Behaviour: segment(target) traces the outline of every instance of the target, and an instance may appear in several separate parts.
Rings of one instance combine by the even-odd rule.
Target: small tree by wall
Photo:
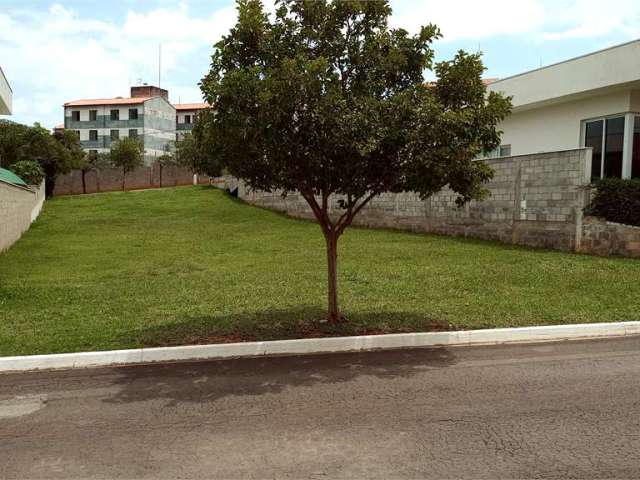
[[[122,190],[125,191],[125,184],[126,174],[143,165],[143,147],[139,140],[130,137],[126,137],[117,141],[112,147],[110,153],[110,159],[111,163],[114,167],[122,169],[123,176],[122,181]]]
[[[215,152],[215,148],[213,148],[207,142],[208,137],[206,135],[208,123],[213,116],[208,110],[200,113],[197,121],[192,133],[186,133],[181,140],[176,141],[175,160],[177,164],[190,170],[193,174],[206,175],[213,177],[217,176],[221,174],[221,168],[219,159]]]
[[[425,198],[449,185],[459,195],[458,204],[484,197],[483,183],[492,177],[492,171],[485,163],[473,160],[481,153],[497,147],[501,141],[497,125],[510,111],[510,100],[487,90],[482,80],[483,66],[480,55],[458,52],[453,60],[434,64],[433,41],[441,36],[435,25],[423,26],[417,35],[389,27],[390,5],[384,0],[360,2],[280,0],[273,22],[268,17],[259,0],[238,0],[238,23],[215,47],[210,71],[200,82],[205,100],[216,108],[198,127],[198,147],[212,154],[233,175],[245,181],[251,188],[265,191],[300,192],[312,210],[325,238],[328,268],[328,321],[340,321],[337,288],[338,240],[364,206],[383,192],[413,191]],[[434,70],[437,82],[425,82],[424,70]],[[330,212],[333,197],[338,197],[339,212]]]

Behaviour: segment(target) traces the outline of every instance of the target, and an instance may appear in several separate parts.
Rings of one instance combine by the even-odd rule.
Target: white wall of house
[[[632,111],[640,112],[640,91],[623,90],[615,92],[521,111],[514,111],[499,127],[503,131],[502,144],[511,145],[511,155],[518,155],[574,149],[582,146],[582,126],[584,120],[624,113]]]
[[[0,66],[0,115],[10,115],[12,112],[12,91],[8,81],[5,76]]]

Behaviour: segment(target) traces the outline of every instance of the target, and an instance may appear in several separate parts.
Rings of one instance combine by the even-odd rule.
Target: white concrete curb
[[[149,348],[107,351],[7,357],[0,357],[0,372],[21,371],[48,369],[63,369],[176,361],[250,357],[273,355],[292,355],[393,349],[419,347],[484,345],[526,342],[538,342],[640,335],[640,321],[627,322],[508,328],[462,331],[320,338],[173,347]]]

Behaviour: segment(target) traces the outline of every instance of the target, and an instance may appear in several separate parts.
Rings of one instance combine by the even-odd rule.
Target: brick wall
[[[473,201],[459,209],[455,204],[456,194],[447,188],[425,200],[412,193],[385,194],[375,199],[356,216],[354,224],[373,227],[381,227],[494,240],[509,243],[565,250],[578,250],[582,237],[582,212],[588,200],[588,193],[583,187],[590,182],[591,149],[578,149],[567,151],[546,153],[487,160],[494,171],[494,179],[486,185],[491,194],[489,198],[481,202]],[[294,217],[312,218],[312,213],[303,198],[294,192],[283,199],[279,193],[251,192],[240,182],[229,177],[226,188],[238,188],[239,197],[250,203],[285,212]],[[335,198],[330,208],[337,214],[338,210]]]
[[[82,177],[82,171],[76,170],[57,178],[54,191],[54,196],[115,191],[122,189],[122,173],[120,169],[109,168],[96,171],[90,171],[85,174],[85,192],[83,192]],[[143,166],[127,174],[125,178],[125,189],[129,190],[136,189],[167,187],[181,185],[191,185],[193,181],[193,174],[187,169],[175,166],[166,166],[161,169],[159,163],[148,166]],[[201,184],[209,184],[209,178],[205,176],[199,176],[197,181]]]
[[[16,242],[29,227],[33,220],[35,220],[40,212],[44,199],[44,182],[38,187],[24,188],[0,181],[0,252],[4,251]]]

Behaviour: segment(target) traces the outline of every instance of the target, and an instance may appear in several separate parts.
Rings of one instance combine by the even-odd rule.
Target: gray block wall
[[[591,148],[493,159],[487,161],[494,171],[494,178],[486,185],[491,194],[485,201],[473,201],[461,208],[456,206],[456,193],[447,188],[423,201],[415,193],[384,194],[374,200],[355,218],[354,225],[390,228],[493,240],[516,244],[565,250],[580,250],[582,238],[583,210],[588,201],[588,191],[584,188],[590,180]],[[239,187],[239,197],[250,203],[285,212],[293,217],[313,218],[312,212],[300,194],[293,193],[284,198],[279,193],[253,192],[235,179],[227,178],[227,188]],[[337,199],[333,199],[331,207],[334,214],[339,214]]]

